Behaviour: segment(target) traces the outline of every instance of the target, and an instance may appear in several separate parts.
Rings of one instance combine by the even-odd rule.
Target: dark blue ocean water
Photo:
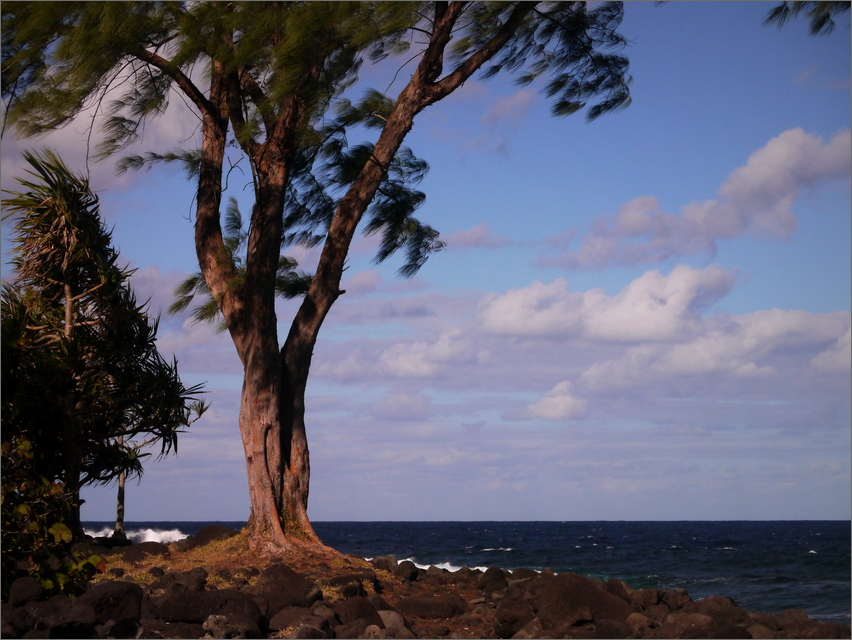
[[[812,618],[849,624],[852,597],[850,559],[852,524],[847,521],[695,522],[606,522],[316,522],[315,529],[325,543],[347,554],[368,558],[389,554],[427,567],[432,564],[445,568],[498,566],[509,569],[524,567],[539,570],[549,567],[558,573],[568,571],[602,579],[618,578],[634,588],[686,589],[695,601],[711,595],[728,596],[746,609],[774,614],[793,607],[806,610]],[[172,541],[193,533],[210,522],[137,522],[124,525],[138,539]],[[84,523],[88,533],[103,535],[112,528],[112,523]],[[225,522],[229,527],[240,528],[243,522]]]

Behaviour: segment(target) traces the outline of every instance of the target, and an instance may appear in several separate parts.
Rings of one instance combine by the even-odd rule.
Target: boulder
[[[633,602],[644,610],[651,606],[657,605],[660,601],[662,594],[660,590],[651,588],[636,590],[630,595]]]
[[[500,601],[495,611],[494,624],[495,633],[501,638],[511,638],[536,616],[533,609],[529,604],[506,599]]]
[[[512,578],[516,580],[531,579],[537,578],[540,574],[536,571],[531,569],[523,568],[518,568],[512,572]]]
[[[456,594],[450,594],[445,596],[415,596],[403,598],[396,605],[397,610],[406,617],[433,618],[450,618],[465,612],[468,604]]]
[[[808,620],[808,615],[804,610],[798,609],[788,609],[774,616],[775,620],[779,627],[784,628],[794,622]]]
[[[195,546],[203,546],[215,541],[219,541],[228,539],[238,535],[239,531],[220,524],[212,524],[203,527],[191,537]]]
[[[693,633],[699,630],[708,629],[713,626],[713,619],[708,615],[700,613],[684,613],[680,612],[669,615],[662,626],[658,627],[659,637],[668,638],[680,637],[687,632]]]
[[[508,585],[508,580],[504,571],[497,567],[491,567],[486,570],[484,574],[480,576],[476,582],[476,588],[481,590],[488,594],[505,589]]]
[[[474,584],[483,573],[477,569],[471,569],[467,567],[462,567],[456,571],[448,573],[444,578],[445,582],[449,584],[457,584],[461,583],[468,584]]]
[[[761,624],[754,624],[747,628],[751,636],[757,640],[775,640],[776,636],[774,631],[768,627],[766,627]]]
[[[47,625],[43,624],[42,620],[55,615],[72,605],[73,601],[67,595],[57,594],[42,602],[29,601],[23,608],[26,612],[25,618],[25,622],[28,627],[36,629],[47,629]]]
[[[167,545],[157,542],[142,542],[121,549],[116,555],[128,563],[134,564],[142,561],[150,556],[157,556],[170,557],[170,552]]]
[[[618,597],[628,603],[632,602],[631,598],[627,591],[625,583],[616,579],[611,579],[605,583],[604,588],[607,592]]]
[[[45,592],[40,582],[36,579],[28,576],[15,579],[11,584],[9,588],[8,603],[15,607],[19,607],[31,601],[39,601],[43,596]]]
[[[97,636],[95,629],[97,622],[97,617],[93,608],[85,603],[80,603],[79,599],[72,602],[71,606],[66,606],[59,610],[41,616],[36,628],[49,631],[49,637],[56,638],[91,638]]]
[[[594,638],[607,639],[622,639],[630,637],[634,631],[624,622],[606,619],[596,621],[594,633]]]
[[[538,618],[533,618],[512,636],[513,639],[520,639],[527,640],[536,638],[540,638],[544,636],[544,630]]]
[[[348,625],[357,620],[366,620],[364,627],[373,624],[381,627],[385,626],[378,612],[370,600],[365,597],[356,596],[355,597],[340,601],[334,604],[333,610],[343,625]]]
[[[332,636],[310,625],[305,624],[299,627],[290,638],[308,640],[323,640]],[[338,637],[344,637],[343,635]]]
[[[265,637],[261,632],[256,622],[250,619],[237,615],[211,615],[205,621],[202,626],[211,638],[216,639],[234,639],[261,638]]]
[[[179,622],[204,623],[210,615],[238,616],[246,618],[259,625],[261,616],[258,606],[248,594],[232,589],[223,589],[216,591],[207,591],[197,592],[181,591],[164,594],[158,604],[157,611],[161,619],[170,622]]]
[[[134,634],[140,620],[143,596],[143,590],[138,584],[120,581],[108,581],[94,585],[75,600],[75,605],[82,604],[90,606],[95,613],[97,623],[104,624],[111,621],[115,624],[120,624],[122,629],[132,628]]]
[[[366,629],[374,624],[368,620],[363,618],[360,618],[348,623],[342,624],[334,628],[334,637],[339,638],[362,638]]]
[[[591,580],[576,574],[566,573],[550,577],[544,575],[539,579],[534,604],[541,622],[546,629],[554,629],[563,625],[576,616],[577,612],[586,607],[595,620],[606,619],[622,622],[637,609],[618,597],[597,587]]]
[[[24,634],[29,627],[26,620],[27,612],[23,607],[15,607],[8,603],[2,603],[2,612],[0,612],[0,620],[2,620],[2,631],[0,631],[0,637],[7,638],[11,638],[18,637]]]
[[[390,573],[394,573],[398,565],[398,563],[395,557],[391,555],[387,555],[383,556],[379,556],[373,559],[372,563],[377,569],[387,571]]]
[[[413,581],[417,580],[419,573],[418,567],[411,561],[406,560],[399,563],[397,567],[394,571],[394,575],[402,580]]]
[[[378,609],[378,613],[381,618],[385,628],[405,629],[409,628],[405,617],[397,611],[385,609]]]
[[[269,565],[262,573],[254,586],[245,586],[241,589],[246,593],[263,598],[269,604],[265,615],[270,618],[281,609],[291,606],[308,607],[321,598],[321,592],[311,580],[280,563]]]
[[[316,618],[312,610],[305,607],[285,607],[269,619],[269,629],[275,631],[300,626],[303,620]]]
[[[142,620],[136,637],[143,638],[159,638],[174,639],[201,638],[206,634],[202,624],[174,622],[167,622],[159,619],[147,618]]]

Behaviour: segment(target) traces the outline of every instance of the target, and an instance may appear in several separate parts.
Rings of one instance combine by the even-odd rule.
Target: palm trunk
[[[113,537],[126,539],[124,528],[125,502],[125,494],[126,474],[123,470],[118,476],[117,502],[116,515],[116,520]],[[123,447],[124,441],[124,436],[119,436],[118,441],[119,447]]]

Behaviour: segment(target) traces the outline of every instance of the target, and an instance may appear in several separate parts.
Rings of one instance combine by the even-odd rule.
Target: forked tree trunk
[[[305,391],[314,348],[321,325],[340,293],[339,286],[347,253],[359,222],[371,201],[419,111],[453,92],[502,47],[533,5],[519,4],[499,33],[449,75],[440,80],[444,52],[465,3],[437,4],[430,42],[410,82],[400,94],[381,133],[370,158],[341,201],[333,217],[312,283],[293,322],[283,348],[278,352],[274,297],[274,280],[280,248],[284,192],[292,139],[301,115],[300,106],[294,102],[281,110],[276,122],[267,122],[267,140],[262,146],[251,143],[245,148],[257,171],[257,200],[253,213],[247,253],[246,281],[237,294],[229,285],[234,281],[233,265],[222,260],[224,246],[218,221],[225,136],[229,111],[227,82],[214,61],[210,103],[221,117],[205,115],[203,147],[196,226],[196,245],[203,274],[225,317],[244,369],[240,414],[240,429],[245,450],[250,497],[249,544],[255,549],[273,552],[297,546],[321,547],[307,514],[310,474],[309,453],[305,428]],[[241,126],[237,105],[231,105],[231,118],[237,127]]]

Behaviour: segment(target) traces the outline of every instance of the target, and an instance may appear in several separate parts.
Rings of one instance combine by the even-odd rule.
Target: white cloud
[[[826,343],[836,340],[834,346],[814,357],[810,362],[818,368],[842,372],[841,364],[849,330],[850,316],[848,312],[817,314],[796,310],[776,310],[754,312],[738,316],[724,316],[705,320],[693,339],[677,344],[644,344],[632,347],[618,358],[594,363],[579,377],[584,386],[596,388],[643,385],[662,379],[674,379],[680,376],[705,376],[723,374],[739,377],[771,376],[778,374],[784,356],[801,351],[812,353]],[[846,358],[846,371],[850,367]]]
[[[586,401],[573,395],[572,390],[574,385],[569,381],[561,381],[541,399],[527,407],[527,416],[541,418],[553,421],[563,421],[580,417],[585,414]]]
[[[384,372],[395,376],[406,377],[431,377],[437,375],[446,363],[468,360],[473,356],[470,350],[469,341],[461,337],[461,331],[457,329],[452,329],[443,333],[435,343],[429,343],[420,341],[412,343],[398,343],[385,350],[379,358],[379,366]]]
[[[447,249],[470,248],[500,248],[514,245],[515,244],[512,240],[494,235],[490,228],[487,224],[483,223],[469,229],[452,232],[441,237],[447,244]]]
[[[632,265],[645,262],[660,262],[672,257],[715,252],[717,240],[740,237],[748,233],[775,238],[789,238],[797,225],[792,205],[804,192],[827,183],[848,179],[852,155],[852,136],[848,130],[836,134],[827,143],[820,137],[798,128],[783,132],[751,155],[745,165],[734,170],[720,187],[716,199],[693,202],[681,208],[680,216],[663,212],[656,197],[641,196],[621,206],[616,216],[598,218],[576,252],[570,251],[556,257],[543,257],[541,264],[571,268],[603,268],[610,265]]]
[[[507,124],[515,126],[525,118],[535,97],[535,92],[528,88],[524,88],[509,96],[499,98],[486,112],[482,117],[482,122],[488,125],[493,126],[499,124]]]
[[[813,358],[810,362],[813,367],[819,370],[830,372],[848,372],[852,366],[852,328],[850,328],[830,347]]]
[[[657,271],[649,271],[633,281],[613,297],[599,288],[582,293],[571,293],[565,280],[559,279],[548,285],[536,281],[527,287],[510,291],[500,296],[485,296],[480,305],[480,318],[485,329],[493,333],[523,336],[559,336],[574,335],[596,340],[622,342],[678,340],[692,334],[701,321],[700,311],[710,306],[729,291],[735,280],[734,273],[713,265],[701,270],[685,265],[678,265],[666,276]]]
[[[379,272],[375,270],[365,270],[357,273],[343,281],[341,287],[346,291],[352,293],[370,293],[375,291],[381,286],[383,279]]]

